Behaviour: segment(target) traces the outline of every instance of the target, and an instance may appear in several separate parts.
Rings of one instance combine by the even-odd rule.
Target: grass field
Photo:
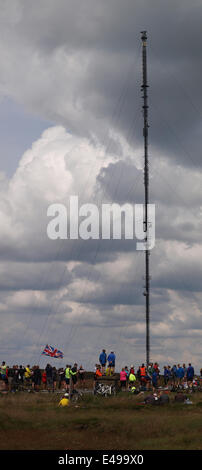
[[[14,394],[0,395],[0,450],[59,450],[121,450],[170,449],[202,450],[202,393],[192,394],[191,399],[194,405],[187,405],[174,403],[172,393],[170,404],[161,406],[141,405],[142,397],[132,396],[127,393],[120,394],[114,397],[107,398],[90,396],[86,396],[77,404],[72,404],[67,408],[58,408],[59,396],[54,394],[30,394],[21,392]]]

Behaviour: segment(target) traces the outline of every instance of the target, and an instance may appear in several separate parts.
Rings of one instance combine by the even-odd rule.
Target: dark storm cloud
[[[142,123],[140,111],[142,104],[140,89],[142,79],[141,48],[140,30],[148,29],[148,58],[149,100],[150,107],[149,111],[151,154],[156,150],[160,153],[168,155],[170,159],[183,165],[201,167],[200,131],[202,120],[202,105],[200,91],[200,80],[202,67],[201,52],[201,4],[196,0],[192,2],[176,0],[171,2],[128,0],[124,1],[114,0],[107,2],[87,0],[82,5],[80,1],[60,1],[56,4],[54,0],[41,0],[39,9],[29,1],[22,1],[19,16],[10,30],[10,37],[23,47],[29,48],[35,58],[41,61],[40,67],[46,69],[46,62],[62,49],[65,53],[64,58],[64,71],[69,58],[80,54],[81,59],[87,60],[87,67],[82,75],[77,76],[77,68],[74,75],[67,68],[67,75],[57,74],[57,82],[56,97],[63,93],[67,103],[66,110],[56,110],[54,98],[45,103],[42,97],[40,86],[33,76],[36,100],[26,92],[26,105],[37,109],[37,102],[41,113],[47,114],[48,118],[55,116],[56,120],[80,134],[96,134],[108,150],[110,143],[109,129],[116,130],[134,144],[142,144]],[[80,109],[80,118],[76,119],[68,108],[68,98],[65,94],[63,80],[68,80],[67,89],[72,90],[72,99],[74,103],[78,100]],[[51,83],[55,73],[55,64],[53,63],[49,78]],[[24,65],[30,67],[25,59]]]

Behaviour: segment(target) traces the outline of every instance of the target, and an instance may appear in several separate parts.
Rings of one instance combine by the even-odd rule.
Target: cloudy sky
[[[1,155],[0,196],[0,294],[1,327],[0,356],[9,363],[38,363],[43,366],[48,360],[40,355],[46,343],[57,347],[65,353],[64,361],[57,362],[57,366],[75,361],[92,370],[102,347],[116,352],[118,366],[145,361],[145,332],[144,253],[136,251],[136,243],[132,240],[49,240],[46,231],[48,222],[47,211],[50,204],[57,203],[68,205],[70,196],[78,195],[80,205],[87,201],[100,207],[103,202],[125,204],[144,203],[143,170],[143,125],[141,87],[142,80],[141,31],[147,30],[148,38],[150,198],[150,202],[156,205],[156,245],[151,251],[151,360],[157,361],[162,365],[192,361],[197,370],[201,367],[202,309],[202,177],[201,138],[202,116],[201,74],[202,8],[201,1],[119,0],[0,0],[0,149]]]

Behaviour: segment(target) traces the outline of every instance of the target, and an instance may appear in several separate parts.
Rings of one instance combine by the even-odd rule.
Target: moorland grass
[[[90,395],[84,395],[81,401],[72,404],[67,408],[58,408],[59,396],[54,394],[31,394],[20,392],[0,396],[0,449],[38,450],[43,449],[82,449],[89,450],[110,449],[114,450],[127,449],[139,450],[150,449],[198,449],[202,450],[202,393],[195,393],[191,395],[192,405],[179,404],[174,402],[174,394],[170,394],[170,403],[162,406],[141,405],[143,397],[133,396],[128,393],[121,393],[114,397],[107,398]]]

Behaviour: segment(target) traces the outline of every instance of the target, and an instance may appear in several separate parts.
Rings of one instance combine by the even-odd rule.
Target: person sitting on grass
[[[144,395],[144,392],[137,389],[136,388],[134,385],[130,388],[130,393],[134,395]]]
[[[154,394],[147,395],[144,400],[144,404],[148,404],[155,405],[159,404],[159,399],[157,395],[157,393],[152,393]]]
[[[161,405],[168,404],[170,401],[169,395],[166,393],[162,391],[159,391],[158,394],[159,402]]]
[[[66,392],[60,401],[58,405],[58,406],[63,407],[65,407],[69,405],[69,394],[67,393]]]

